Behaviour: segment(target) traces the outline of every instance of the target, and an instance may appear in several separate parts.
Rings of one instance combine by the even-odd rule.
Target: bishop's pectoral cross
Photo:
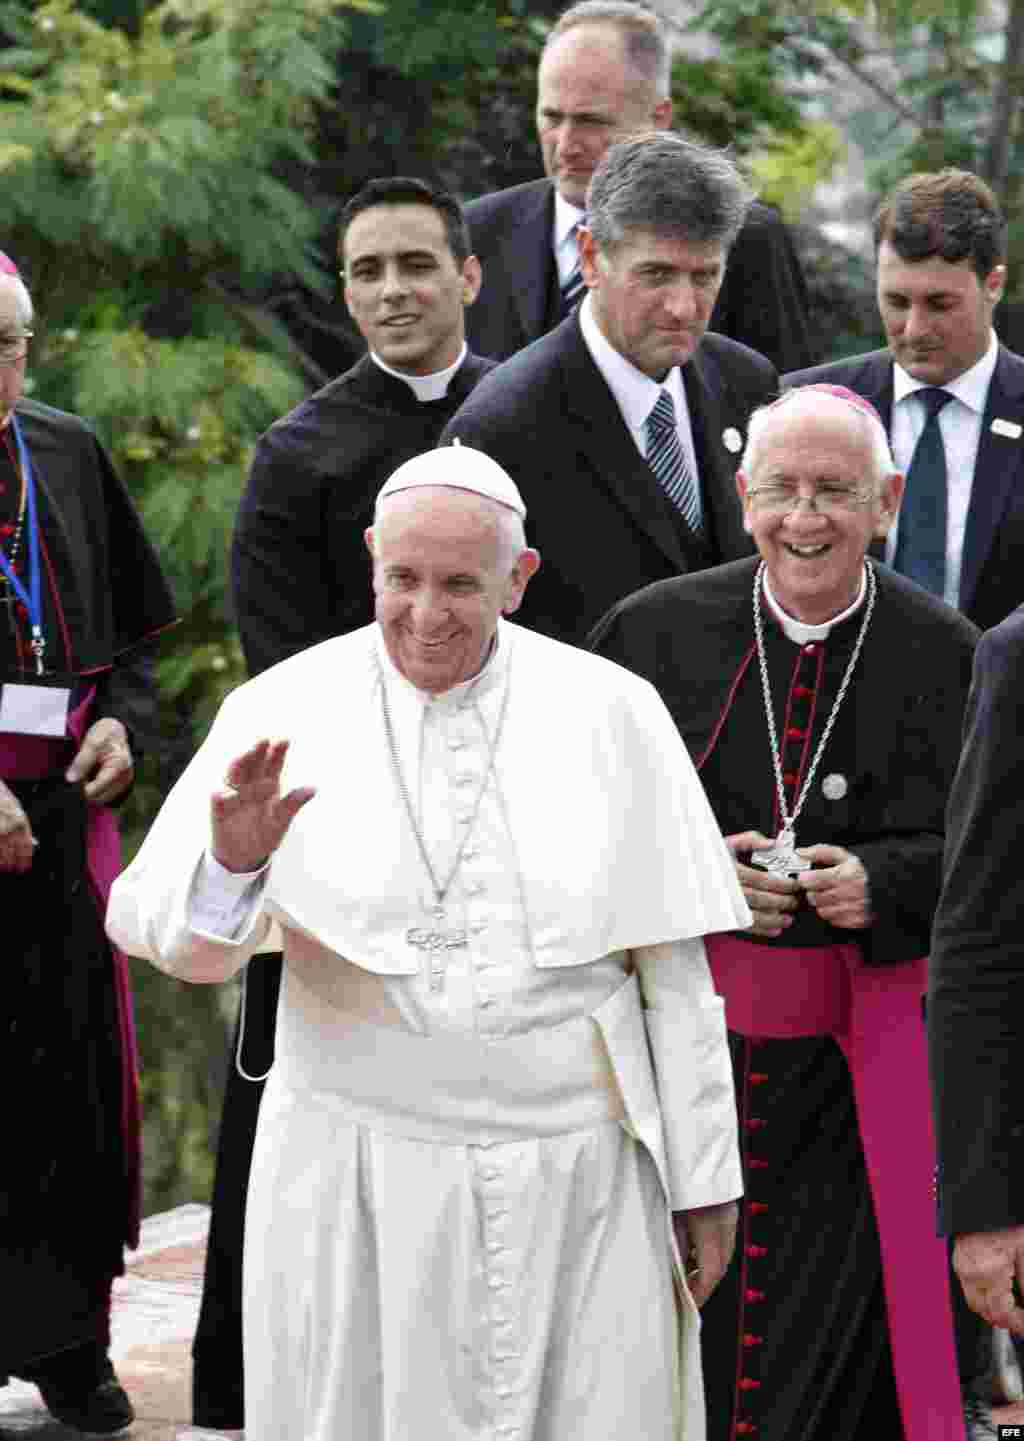
[[[440,904],[429,909],[434,922],[434,926],[412,927],[406,931],[406,943],[429,954],[430,978],[430,990],[439,991],[443,988],[447,963],[445,953],[450,950],[468,946],[467,931],[463,928],[446,926],[446,909]]]

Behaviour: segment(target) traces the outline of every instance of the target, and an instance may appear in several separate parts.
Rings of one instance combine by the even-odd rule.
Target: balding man
[[[656,683],[696,761],[756,921],[751,932],[710,938],[709,957],[730,1030],[746,1179],[737,1260],[705,1312],[702,1340],[712,1441],[853,1441],[864,1437],[959,1438],[964,1436],[943,1243],[935,1235],[931,1187],[934,1168],[921,1005],[931,922],[939,892],[945,805],[956,765],[976,630],[953,610],[865,554],[894,521],[902,490],[877,413],[851,390],[820,385],[790,393],[752,418],[737,486],[759,557],[653,586],[619,605],[596,631],[597,649]]]
[[[227,979],[280,921],[286,958],[274,1064],[261,1109],[247,1215],[245,1272],[246,1434],[249,1441],[356,1441],[429,1433],[463,1441],[485,1434],[539,1441],[704,1438],[695,1305],[708,1297],[729,1260],[739,1182],[727,1044],[700,937],[750,920],[732,865],[672,723],[652,688],[619,668],[509,623],[540,561],[524,541],[522,497],[494,461],[466,447],[449,447],[406,462],[383,487],[369,532],[377,622],[286,660],[233,693],[112,898],[108,925],[121,944],[175,975],[201,982]]]
[[[584,0],[568,8],[549,33],[538,68],[536,122],[546,177],[473,200],[466,209],[474,249],[483,265],[483,287],[466,321],[469,342],[478,353],[503,360],[556,326],[582,295],[576,237],[584,216],[586,189],[608,146],[634,132],[669,127],[672,115],[670,91],[671,54],[663,25],[651,9],[624,0]],[[811,364],[806,287],[790,237],[773,208],[754,203],[731,247],[726,272],[709,327],[764,353],[781,371]]]

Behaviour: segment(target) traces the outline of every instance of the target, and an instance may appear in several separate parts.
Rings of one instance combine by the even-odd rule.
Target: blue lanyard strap
[[[29,587],[28,592],[0,547],[0,567],[18,598],[28,611],[32,637],[31,645],[36,659],[37,674],[42,674],[45,643],[42,628],[42,616],[40,542],[35,487],[30,459],[16,416],[12,413],[10,423],[15,439],[26,495],[27,525],[27,544],[29,560]]]

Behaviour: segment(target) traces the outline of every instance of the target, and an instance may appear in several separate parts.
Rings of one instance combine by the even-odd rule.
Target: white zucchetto
[[[424,453],[403,463],[384,484],[377,496],[377,503],[398,492],[419,487],[449,487],[476,493],[507,507],[526,520],[526,507],[518,488],[502,467],[484,453],[455,441],[454,445],[441,447]]]

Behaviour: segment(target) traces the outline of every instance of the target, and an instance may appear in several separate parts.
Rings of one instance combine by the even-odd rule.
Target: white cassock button
[[[837,801],[845,797],[849,789],[846,777],[839,773],[831,773],[825,777],[822,783],[822,792],[828,800]]]

